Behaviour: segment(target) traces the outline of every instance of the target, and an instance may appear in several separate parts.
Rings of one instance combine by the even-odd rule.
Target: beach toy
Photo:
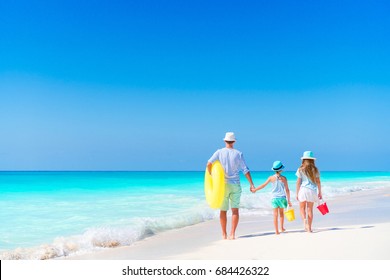
[[[204,188],[206,199],[210,207],[216,209],[220,208],[223,202],[225,193],[225,180],[224,169],[219,161],[215,161],[212,165],[211,172],[211,176],[206,167],[205,176],[205,181]]]
[[[288,206],[284,212],[285,215],[288,221],[294,221],[295,219],[294,209],[293,208]]]
[[[329,213],[329,210],[327,206],[326,202],[324,202],[321,198],[320,202],[321,202],[317,207],[323,216],[324,215],[326,214]]]

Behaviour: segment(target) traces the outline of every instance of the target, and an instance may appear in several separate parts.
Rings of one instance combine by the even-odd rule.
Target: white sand
[[[211,221],[184,228],[162,233],[136,243],[131,246],[111,249],[91,254],[69,257],[64,259],[111,260],[204,260],[251,260],[255,259],[274,260],[283,260],[287,259],[304,260],[312,259],[341,260],[390,260],[390,188],[381,190],[367,191],[352,193],[326,201],[331,212],[323,217],[316,208],[313,226],[314,232],[310,233],[304,232],[297,205],[294,205],[296,220],[292,222],[285,221],[286,233],[274,235],[272,217],[256,216],[242,216],[238,227],[236,240],[221,240],[219,221]]]
[[[390,259],[390,247],[389,243],[390,223],[380,224],[327,228],[318,229],[314,234],[309,234],[300,230],[294,230],[279,236],[272,234],[261,232],[243,236],[234,242],[218,241],[193,251],[168,257],[172,259],[269,259],[348,259],[352,260],[357,259]]]

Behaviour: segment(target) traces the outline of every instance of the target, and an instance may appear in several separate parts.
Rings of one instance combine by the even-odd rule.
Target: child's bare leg
[[[278,208],[274,208],[273,211],[273,216],[274,224],[275,232],[276,234],[280,234],[279,230],[278,229]]]
[[[280,220],[281,232],[285,232],[286,231],[284,227],[284,209],[282,208],[278,208],[279,210],[279,216]]]
[[[307,204],[305,200],[304,202],[300,202],[300,212],[302,219],[304,223],[304,227],[306,231],[307,229],[307,225],[306,210],[306,206]]]
[[[308,213],[308,232],[312,232],[312,228],[313,216],[313,210],[314,202],[309,202],[307,203]]]
[[[222,232],[222,237],[223,239],[227,239],[227,233],[226,229],[227,225],[227,211],[222,211],[221,209],[220,214],[220,221]]]
[[[235,233],[239,220],[239,209],[237,208],[232,208],[232,223],[230,235],[229,239],[235,239]]]

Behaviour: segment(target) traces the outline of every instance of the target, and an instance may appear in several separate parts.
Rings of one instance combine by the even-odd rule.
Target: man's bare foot
[[[235,240],[235,236],[234,235],[230,235],[229,238],[229,240]]]
[[[278,231],[276,231],[275,234],[278,235],[281,233]]]
[[[282,227],[281,232],[285,232],[286,230],[287,229],[283,228]]]
[[[222,239],[226,240],[227,238],[227,234],[225,232],[222,236]]]

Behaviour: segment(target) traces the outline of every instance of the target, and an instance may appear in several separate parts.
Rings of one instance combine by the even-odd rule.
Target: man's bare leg
[[[223,239],[227,239],[227,229],[226,231],[227,223],[227,211],[222,211],[221,209],[220,214],[220,221],[222,232],[222,237]]]
[[[230,235],[229,239],[233,240],[234,238],[235,240],[235,233],[239,220],[239,209],[237,208],[232,208],[232,223]]]

